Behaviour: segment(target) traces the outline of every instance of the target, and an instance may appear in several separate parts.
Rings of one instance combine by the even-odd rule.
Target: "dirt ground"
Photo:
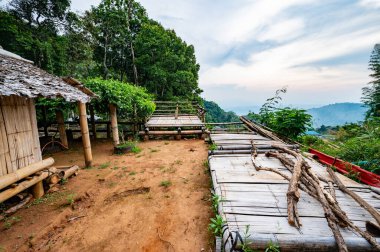
[[[210,206],[210,180],[204,163],[207,159],[207,145],[201,140],[183,140],[179,141],[161,140],[138,143],[142,150],[139,154],[112,155],[112,143],[100,140],[93,145],[94,166],[90,169],[81,170],[78,176],[72,178],[64,184],[59,186],[59,190],[45,195],[42,199],[35,201],[0,224],[0,251],[212,251],[214,241],[207,228],[212,212]],[[55,165],[79,164],[83,165],[83,154],[79,143],[70,150],[52,155],[56,161]]]

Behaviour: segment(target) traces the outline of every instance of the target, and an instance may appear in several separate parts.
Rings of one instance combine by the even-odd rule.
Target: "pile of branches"
[[[316,175],[300,153],[279,145],[272,146],[283,153],[276,151],[267,152],[265,156],[279,159],[282,163],[293,175],[289,176],[278,170],[272,168],[255,166],[256,170],[261,170],[270,171],[278,174],[289,181],[287,196],[287,211],[289,224],[298,228],[302,225],[297,208],[297,204],[300,198],[300,189],[316,199],[321,203],[329,226],[332,231],[340,251],[348,251],[347,246],[340,231],[339,227],[346,228],[361,236],[365,239],[378,251],[380,251],[380,246],[372,235],[366,231],[362,230],[351,221],[340,207],[337,201],[335,191],[334,184],[343,192],[349,195],[373,216],[376,221],[380,224],[380,215],[377,210],[370,205],[358,195],[344,186],[333,170],[330,167],[326,168],[331,178],[326,178]],[[284,153],[289,154],[295,158],[295,161],[287,157]],[[327,184],[326,190],[322,182]],[[370,223],[373,225],[378,227],[378,224]]]

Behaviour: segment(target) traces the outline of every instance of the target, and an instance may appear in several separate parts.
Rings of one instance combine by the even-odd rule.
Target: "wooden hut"
[[[55,98],[62,98],[69,102],[77,102],[79,110],[82,136],[84,147],[86,165],[90,167],[92,160],[91,148],[87,123],[86,104],[95,95],[78,82],[71,79],[62,79],[46,72],[33,65],[33,62],[24,59],[17,55],[4,50],[0,48],[0,176],[15,172],[21,168],[42,160],[36,116],[34,99],[38,97]]]

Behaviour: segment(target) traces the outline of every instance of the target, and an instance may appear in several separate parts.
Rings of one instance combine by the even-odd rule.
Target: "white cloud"
[[[363,61],[363,55],[368,58],[374,44],[380,42],[380,32],[378,28],[380,17],[376,8],[380,8],[380,0],[359,0],[355,3],[343,0],[331,1],[303,0],[241,0],[237,1],[225,0],[176,0],[140,0],[141,4],[147,9],[149,16],[161,22],[165,27],[174,29],[186,42],[195,46],[197,58],[201,65],[200,86],[206,90],[214,90],[213,94],[205,94],[206,97],[211,97],[223,103],[229,94],[225,87],[235,87],[233,93],[235,97],[229,98],[230,105],[235,98],[236,103],[245,102],[259,103],[277,88],[285,85],[289,85],[288,103],[326,103],[338,101],[359,101],[361,89],[368,81],[367,59]],[[354,58],[358,55],[362,55],[360,63]],[[218,87],[222,87],[223,92],[215,92]],[[74,6],[83,1],[73,0]],[[340,62],[335,60],[341,56]]]
[[[380,0],[359,0],[359,4],[362,6],[370,8],[380,8]]]
[[[299,36],[302,34],[304,26],[305,26],[304,23],[303,19],[299,18],[293,18],[295,19],[281,20],[274,24],[267,27],[267,29],[258,34],[257,39],[258,41],[262,42],[269,41],[273,41],[282,42],[290,40]]]

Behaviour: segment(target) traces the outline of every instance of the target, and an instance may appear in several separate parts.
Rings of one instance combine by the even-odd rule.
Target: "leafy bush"
[[[278,108],[278,103],[282,100],[281,93],[286,93],[286,88],[283,88],[276,91],[275,96],[271,98],[268,98],[261,108],[258,114],[251,112],[247,115],[249,119],[255,121],[264,125],[268,127],[278,134],[295,140],[298,136],[307,131],[308,128],[311,127],[311,122],[312,116],[306,113],[306,110],[292,108],[288,107],[282,108]]]
[[[154,96],[148,93],[145,88],[135,86],[131,84],[122,82],[115,80],[105,80],[101,78],[86,79],[84,82],[86,86],[99,96],[99,99],[93,99],[91,103],[99,114],[108,113],[109,109],[109,104],[113,104],[117,106],[118,110],[118,116],[124,118],[139,118],[141,119],[149,116],[155,110]]]

